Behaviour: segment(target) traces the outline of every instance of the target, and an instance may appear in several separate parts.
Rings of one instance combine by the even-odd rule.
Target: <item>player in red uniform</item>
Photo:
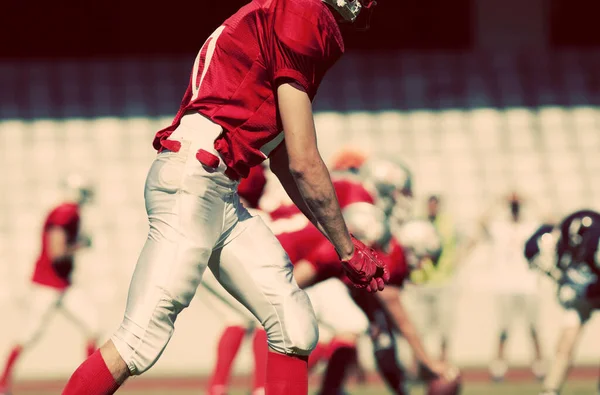
[[[15,365],[23,351],[30,349],[41,335],[50,317],[58,310],[62,310],[87,336],[87,356],[95,352],[98,333],[98,322],[95,311],[80,290],[71,288],[71,275],[74,265],[74,256],[80,249],[90,246],[89,238],[80,233],[80,207],[89,201],[92,196],[92,189],[81,177],[73,175],[67,179],[66,186],[69,201],[60,204],[50,211],[43,225],[41,251],[36,263],[32,277],[31,292],[29,299],[30,306],[27,312],[27,322],[20,331],[8,357],[0,381],[0,394],[8,394]]]
[[[184,98],[172,125],[156,134],[154,146],[159,152],[146,180],[145,198],[150,230],[132,278],[124,319],[110,340],[76,370],[62,394],[113,394],[129,376],[143,374],[157,361],[172,336],[177,315],[190,304],[207,266],[222,285],[260,321],[267,331],[270,350],[267,361],[266,394],[307,394],[307,359],[317,340],[316,320],[307,295],[296,285],[289,260],[277,240],[258,216],[252,217],[240,203],[237,193],[238,180],[247,176],[249,169],[270,157],[270,166],[294,202],[333,244],[345,270],[356,286],[373,292],[383,289],[387,275],[385,267],[371,251],[348,233],[327,169],[318,151],[311,103],[326,72],[342,55],[344,48],[338,22],[353,22],[373,2],[369,0],[340,1],[328,0],[255,0],[242,8],[215,30],[199,51]]]
[[[393,237],[383,246],[376,246],[380,255],[386,260],[391,278],[385,290],[375,295],[363,295],[350,291],[355,302],[367,316],[370,323],[370,335],[373,343],[377,368],[392,391],[397,394],[407,394],[405,372],[397,361],[394,332],[399,331],[405,338],[417,357],[423,369],[422,375],[436,390],[440,386],[449,391],[442,394],[457,394],[459,389],[456,369],[431,358],[425,350],[417,332],[401,301],[400,290],[411,269],[420,265],[427,259],[435,259],[441,247],[439,238],[434,228],[428,222],[412,220],[406,223],[397,231],[397,238]],[[329,245],[322,243],[315,248],[308,257],[295,265],[294,273],[299,285],[303,288],[332,277],[341,277],[342,273],[338,267],[336,254]],[[329,359],[329,364],[322,383],[321,394],[339,394],[342,389],[345,375],[355,356],[357,349],[350,344],[336,348]],[[377,226],[371,220],[367,223],[360,219],[355,220],[348,218],[365,209],[355,204],[356,212],[352,213],[352,206],[344,211],[348,225],[353,231],[358,228],[372,232]],[[367,233],[356,237],[366,240],[374,240]],[[312,302],[316,302],[307,288]],[[397,240],[403,240],[401,245]]]

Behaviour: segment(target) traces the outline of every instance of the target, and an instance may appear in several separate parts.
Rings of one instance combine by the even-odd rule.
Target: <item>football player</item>
[[[536,378],[542,379],[544,374],[544,367],[537,326],[539,299],[538,285],[540,276],[525,265],[522,253],[522,247],[529,236],[536,228],[538,223],[524,218],[522,211],[522,198],[514,192],[497,201],[495,206],[489,209],[480,222],[481,231],[477,237],[470,242],[470,248],[485,240],[490,241],[492,249],[491,254],[492,258],[495,294],[495,306],[499,322],[498,343],[495,359],[490,363],[489,370],[492,379],[499,381],[503,379],[508,369],[505,353],[505,349],[509,334],[509,330],[515,318],[520,314],[526,321],[527,327],[534,351],[534,356],[531,366],[532,372]],[[507,217],[491,218],[492,212],[498,205]]]
[[[557,227],[550,224],[542,225],[529,239],[525,245],[525,256],[531,266],[546,274],[556,282],[558,300],[563,310],[562,326],[554,356],[547,374],[544,380],[541,395],[558,395],[566,379],[571,363],[575,347],[585,325],[589,320],[593,312],[600,307],[600,213],[589,210],[581,210],[571,214],[561,221]]]
[[[213,32],[198,53],[183,100],[172,125],[158,132],[153,145],[159,152],[146,179],[145,198],[150,230],[132,277],[124,320],[110,340],[79,367],[68,382],[63,394],[111,395],[132,375],[141,375],[154,365],[170,340],[178,314],[190,304],[207,266],[224,287],[258,319],[267,331],[269,347],[265,390],[267,394],[305,395],[308,390],[307,358],[317,341],[317,324],[308,297],[296,284],[288,258],[274,235],[258,216],[251,216],[239,202],[237,187],[239,179],[246,177],[250,168],[269,158],[271,169],[279,179],[292,200],[333,245],[345,269],[356,286],[372,292],[383,290],[387,274],[384,264],[367,248],[348,233],[327,169],[318,151],[311,103],[326,72],[345,52],[339,24],[355,22],[370,11],[373,0],[338,1],[334,0],[253,0],[238,11]]]
[[[65,201],[52,209],[46,218],[42,229],[41,248],[31,279],[31,291],[28,299],[29,305],[26,314],[27,319],[24,327],[20,331],[7,359],[0,381],[0,394],[9,394],[14,369],[19,357],[33,346],[45,329],[49,320],[56,311],[61,311],[82,330],[87,339],[86,353],[89,357],[96,349],[96,340],[99,334],[99,325],[96,310],[82,291],[71,286],[71,277],[77,252],[91,245],[89,236],[80,232],[81,208],[93,198],[93,188],[81,175],[71,175],[65,181],[63,187]]]
[[[441,247],[439,237],[431,224],[426,221],[409,221],[396,230],[397,237],[381,237],[385,223],[385,215],[381,210],[377,216],[368,203],[355,203],[345,208],[344,213],[348,224],[357,237],[374,246],[388,264],[391,278],[387,287],[375,297],[365,297],[352,291],[348,291],[368,319],[370,336],[374,346],[376,364],[379,371],[391,390],[398,394],[407,394],[407,382],[404,369],[398,364],[394,336],[396,330],[402,334],[417,357],[423,369],[422,376],[434,383],[436,389],[432,394],[437,394],[439,386],[450,395],[458,393],[460,385],[456,369],[430,357],[423,347],[419,336],[401,301],[400,290],[409,272],[409,267],[417,268],[428,260],[437,258]],[[341,277],[342,272],[337,268],[337,259],[333,250],[324,242],[315,247],[309,256],[296,264],[293,271],[300,287],[306,287],[332,277]],[[355,358],[356,349],[352,341],[338,347],[331,354],[321,389],[321,394],[336,394],[343,389],[345,374]],[[326,297],[317,298],[308,290],[318,315],[321,310],[325,311],[329,301]],[[336,314],[330,313],[326,318],[338,323],[347,321],[340,314],[352,311],[349,303],[345,303],[346,308]],[[358,327],[361,320],[354,318],[353,323]],[[327,295],[331,300],[333,292]],[[355,336],[361,333],[355,330]],[[352,312],[353,318],[358,315]],[[336,296],[343,295],[339,291]]]
[[[455,292],[453,280],[455,272],[456,258],[456,245],[457,241],[456,232],[452,219],[440,208],[441,200],[439,196],[433,195],[427,199],[427,208],[426,218],[436,229],[442,242],[441,255],[437,261],[430,260],[418,269],[411,271],[409,286],[406,290],[407,295],[412,303],[411,309],[420,322],[419,329],[424,336],[435,334],[439,336],[440,352],[440,359],[446,361],[449,337],[453,322]]]

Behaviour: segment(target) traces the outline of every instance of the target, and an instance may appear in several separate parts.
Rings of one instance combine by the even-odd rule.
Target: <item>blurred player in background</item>
[[[151,229],[133,274],[124,320],[109,342],[76,370],[62,394],[112,395],[130,375],[141,375],[156,363],[172,336],[176,317],[189,305],[208,266],[222,286],[256,317],[267,331],[269,348],[265,389],[267,394],[304,395],[308,392],[307,360],[318,339],[317,324],[310,301],[294,280],[290,262],[274,235],[258,216],[251,216],[240,203],[237,188],[239,179],[247,177],[249,169],[269,158],[270,167],[301,212],[334,246],[345,272],[356,286],[374,292],[383,289],[387,274],[384,264],[365,246],[348,233],[328,171],[318,150],[311,103],[325,74],[345,51],[339,24],[357,23],[360,16],[369,17],[372,0],[345,2],[330,0],[254,0],[240,9],[215,30],[198,53],[183,100],[172,125],[158,132],[153,143],[159,153],[148,174],[144,196]]]
[[[421,377],[429,382],[431,394],[457,394],[460,386],[455,368],[433,358],[425,351],[418,333],[401,301],[400,290],[409,273],[409,266],[416,267],[439,254],[440,241],[432,225],[427,222],[409,221],[396,231],[405,242],[399,243],[396,238],[389,235],[385,214],[376,206],[363,202],[349,205],[343,211],[350,231],[367,244],[375,248],[386,261],[390,270],[390,281],[385,290],[372,297],[354,292],[343,285],[339,279],[342,273],[338,270],[338,259],[331,247],[326,243],[319,243],[306,258],[299,261],[295,266],[294,272],[300,286],[305,287],[321,323],[333,332],[336,345],[331,352],[319,393],[323,395],[342,393],[346,376],[356,357],[356,341],[367,329],[374,346],[374,356],[378,370],[391,390],[397,394],[408,394],[408,381],[404,370],[397,360],[395,333],[399,332],[406,340],[417,357],[422,368]],[[440,387],[444,390],[449,392],[440,392]]]
[[[410,293],[412,305],[416,321],[421,321],[419,327],[424,336],[438,335],[440,342],[439,358],[447,362],[449,338],[452,327],[452,319],[455,313],[454,303],[455,299],[455,292],[453,280],[455,272],[456,260],[456,246],[457,240],[455,227],[451,217],[440,209],[441,202],[439,196],[433,195],[427,199],[426,219],[434,226],[442,242],[441,256],[423,263],[418,269],[412,270],[410,275],[411,285],[406,291]]]
[[[317,243],[326,240],[322,234],[288,198],[278,180],[267,181],[269,171],[263,171],[259,165],[250,170],[248,178],[243,180],[238,187],[238,193],[248,207],[253,208],[253,213],[260,213],[263,218],[282,244],[293,264],[305,257]],[[254,332],[253,345],[255,364],[253,386],[253,393],[260,394],[264,389],[260,384],[265,382],[261,377],[265,371],[262,357],[266,350],[266,342],[261,340],[266,336],[264,331],[254,329],[256,323],[248,317],[247,310],[237,303],[228,295],[224,295],[224,289],[219,285],[215,285],[212,277],[208,275],[203,285],[222,300],[226,301],[227,305],[235,307],[233,314],[227,314],[229,320],[237,321],[235,325],[227,325],[218,342],[218,353],[215,367],[210,382],[209,395],[220,395],[227,391],[229,376],[236,356],[247,333]],[[366,189],[362,180],[355,174],[366,158],[357,151],[345,149],[338,153],[332,162],[332,181],[341,208],[357,202],[375,202],[372,193]],[[320,341],[310,356],[308,366],[311,370],[325,353],[329,354],[340,340],[333,338],[330,345]],[[329,290],[339,288],[331,281],[318,287],[319,294],[327,294]],[[257,207],[266,200],[270,202],[266,206],[272,208],[269,219],[264,218],[266,214]],[[274,208],[274,201],[281,202]],[[264,344],[264,351],[260,346]]]
[[[568,216],[556,227],[550,224],[543,225],[530,237],[525,246],[525,255],[530,265],[556,281],[558,301],[563,310],[562,326],[553,358],[543,384],[543,390],[539,395],[558,395],[566,380],[576,346],[585,325],[594,311],[600,308],[600,213],[589,210],[580,210]],[[600,395],[600,384],[597,391]]]
[[[76,253],[83,248],[89,247],[91,243],[89,236],[81,233],[81,208],[92,200],[93,194],[92,186],[80,175],[70,175],[63,185],[65,201],[51,210],[44,222],[41,240],[41,250],[32,275],[25,324],[18,332],[17,338],[5,363],[0,382],[0,394],[9,394],[14,368],[20,356],[34,345],[43,332],[53,314],[60,310],[75,324],[81,329],[87,339],[86,356],[91,355],[96,349],[96,343],[99,332],[99,326],[96,310],[82,291],[72,286],[71,277],[74,267]]]
[[[383,155],[372,155],[362,165],[358,171],[358,174],[375,198],[375,204],[385,212],[389,222],[390,230],[393,232],[413,215],[413,206],[414,200],[412,186],[413,178],[410,170],[405,163],[395,156]]]
[[[520,196],[514,192],[499,201],[503,212],[508,213],[508,218],[490,218],[490,212],[481,220],[481,232],[478,240],[488,240],[491,244],[490,260],[493,265],[492,276],[494,280],[495,304],[499,324],[497,353],[489,368],[491,377],[498,381],[503,379],[508,369],[505,352],[506,342],[509,336],[509,332],[515,318],[519,315],[525,320],[533,347],[534,357],[531,367],[533,373],[538,380],[544,377],[544,367],[537,326],[539,303],[539,292],[538,288],[539,276],[534,271],[530,270],[524,261],[522,250],[524,243],[540,223],[524,219],[522,213],[522,202]]]

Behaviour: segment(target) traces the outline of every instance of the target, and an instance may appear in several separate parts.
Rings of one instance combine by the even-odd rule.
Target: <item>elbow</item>
[[[288,167],[290,173],[296,180],[305,178],[311,174],[315,173],[318,169],[320,162],[317,158],[304,157],[295,161],[290,160]]]
[[[300,180],[305,178],[308,173],[308,169],[303,165],[299,164],[295,165],[291,165],[287,168],[292,177],[296,180]]]

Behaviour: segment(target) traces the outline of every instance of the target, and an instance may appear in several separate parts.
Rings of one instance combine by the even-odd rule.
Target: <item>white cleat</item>
[[[508,366],[505,361],[501,360],[495,360],[490,364],[489,368],[489,372],[492,379],[493,380],[498,382],[503,380],[506,373],[508,369]]]

